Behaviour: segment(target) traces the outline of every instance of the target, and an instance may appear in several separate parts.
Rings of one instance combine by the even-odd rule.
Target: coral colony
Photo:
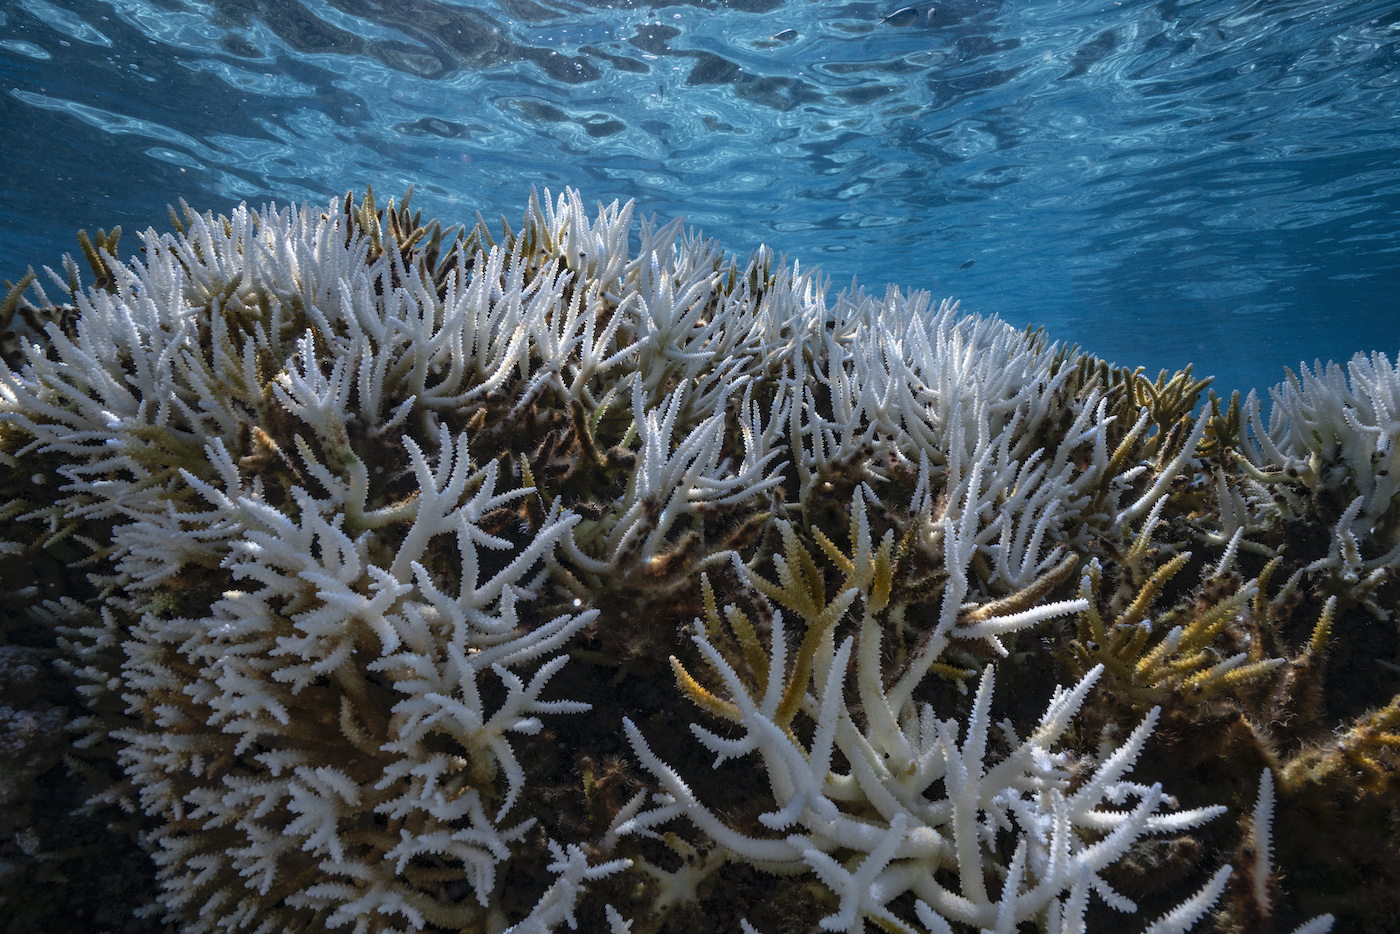
[[[66,768],[86,783],[87,809],[140,842],[155,895],[144,916],[186,932],[605,932],[1292,931],[1383,930],[1400,916],[1396,572],[1400,565],[1400,374],[1383,354],[1289,373],[1265,417],[1258,398],[1208,399],[1189,370],[1154,380],[917,293],[829,293],[820,275],[761,248],[741,264],[675,221],[659,227],[614,202],[590,218],[578,193],[530,200],[521,230],[443,229],[391,201],[172,215],[173,234],[144,233],[139,257],[117,260],[117,233],[79,238],[95,283],[73,261],[9,288],[0,384],[0,542],[7,631],[65,671],[74,692]]]

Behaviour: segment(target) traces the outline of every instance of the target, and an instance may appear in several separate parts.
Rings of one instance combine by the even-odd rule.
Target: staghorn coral
[[[1213,406],[1224,456],[1237,462],[1243,475],[1233,484],[1218,476],[1229,528],[1248,526],[1248,513],[1271,512],[1263,526],[1256,520],[1250,532],[1284,532],[1295,553],[1292,563],[1329,594],[1339,594],[1366,607],[1377,619],[1389,618],[1391,602],[1377,593],[1392,592],[1400,566],[1400,456],[1396,452],[1396,439],[1400,437],[1400,377],[1385,354],[1357,355],[1344,368],[1334,363],[1287,372],[1287,380],[1269,391],[1274,403],[1267,425],[1262,418],[1260,398],[1252,391],[1242,404],[1236,395],[1224,416]],[[1283,541],[1264,541],[1283,552]]]
[[[391,201],[175,215],[172,234],[143,233],[141,257],[119,261],[116,232],[80,240],[96,281],[84,288],[76,261],[10,288],[0,389],[0,561],[27,577],[11,608],[26,639],[58,647],[87,714],[73,719],[69,767],[88,784],[88,808],[140,837],[160,890],[151,912],[187,931],[528,931],[821,930],[1084,929],[1142,905],[1154,931],[1186,930],[1204,918],[1221,928],[1333,909],[1235,847],[1269,838],[1260,774],[1278,774],[1280,815],[1314,800],[1294,792],[1366,777],[1368,799],[1393,816],[1382,774],[1393,717],[1336,707],[1324,671],[1332,620],[1393,599],[1381,584],[1320,607],[1312,569],[1290,554],[1277,609],[1264,597],[1288,518],[1266,493],[1273,476],[1234,420],[1194,416],[1204,382],[1184,373],[1152,380],[916,293],[828,295],[824,279],[761,248],[743,265],[676,222],[633,224],[632,205],[600,207],[592,220],[571,192],[530,201],[521,231],[445,228]],[[1206,779],[1164,761],[1153,746],[1250,719],[1254,756]],[[1322,615],[1300,653],[1289,599]],[[1207,594],[1185,595],[1177,578],[1208,554]],[[1214,816],[1259,801],[1246,833]],[[1333,747],[1321,741],[1338,715],[1363,718]],[[1387,515],[1378,486],[1351,518]]]

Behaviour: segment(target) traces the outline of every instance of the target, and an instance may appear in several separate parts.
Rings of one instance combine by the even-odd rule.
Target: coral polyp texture
[[[1400,377],[1384,354],[1288,375],[1266,421],[1257,396],[1224,404],[1188,371],[1153,379],[918,293],[845,291],[763,247],[742,263],[677,222],[634,221],[632,204],[588,209],[573,191],[531,199],[520,229],[427,225],[408,205],[344,198],[327,206],[171,214],[172,233],[145,232],[138,257],[119,259],[118,232],[79,236],[92,284],[75,259],[11,286],[0,312],[0,558],[5,636],[17,658],[54,661],[48,700],[23,702],[68,732],[61,751],[35,737],[4,787],[23,823],[42,772],[118,844],[138,845],[122,926],[191,932],[605,932],[1287,931],[1382,930],[1400,915],[1396,571],[1400,566]],[[71,845],[52,815],[6,843],[6,909],[71,919],[103,844]]]

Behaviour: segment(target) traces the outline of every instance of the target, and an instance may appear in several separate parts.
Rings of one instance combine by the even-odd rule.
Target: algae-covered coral
[[[521,229],[443,228],[390,201],[172,216],[172,234],[144,233],[140,257],[118,259],[116,233],[81,238],[93,285],[73,260],[8,292],[0,389],[0,537],[7,638],[53,657],[72,688],[68,780],[85,782],[86,805],[148,853],[154,903],[142,916],[187,931],[784,931],[1113,930],[1140,907],[1139,930],[1288,930],[1363,929],[1397,915],[1395,630],[1400,534],[1394,479],[1400,380],[1383,355],[1289,379],[1266,426],[1255,397],[1198,414],[1205,383],[1186,372],[1153,380],[916,293],[829,295],[825,280],[762,249],[742,264],[676,223],[634,225],[631,204],[588,212],[574,192],[531,200]],[[18,862],[6,884],[63,887]]]

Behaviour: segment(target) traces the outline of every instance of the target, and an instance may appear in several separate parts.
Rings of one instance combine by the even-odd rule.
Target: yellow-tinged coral
[[[1393,796],[1400,787],[1400,696],[1383,707],[1361,717],[1332,742],[1305,751],[1287,763],[1280,777],[1285,792],[1300,792],[1307,786],[1322,788],[1344,787],[1359,795]]]
[[[1127,609],[1106,626],[1098,610],[1102,572],[1096,563],[1085,577],[1082,591],[1090,606],[1081,616],[1075,656],[1077,666],[1084,670],[1098,663],[1106,667],[1105,689],[1120,692],[1137,708],[1164,703],[1172,694],[1200,703],[1219,690],[1240,687],[1265,677],[1285,662],[1283,658],[1261,658],[1252,646],[1240,652],[1238,644],[1221,646],[1221,635],[1249,609],[1257,594],[1257,581],[1235,587],[1234,591],[1209,603],[1210,595],[1202,593],[1187,611],[1183,606],[1149,620],[1149,611],[1167,584],[1190,562],[1191,552],[1182,552],[1156,570],[1140,588]]]

